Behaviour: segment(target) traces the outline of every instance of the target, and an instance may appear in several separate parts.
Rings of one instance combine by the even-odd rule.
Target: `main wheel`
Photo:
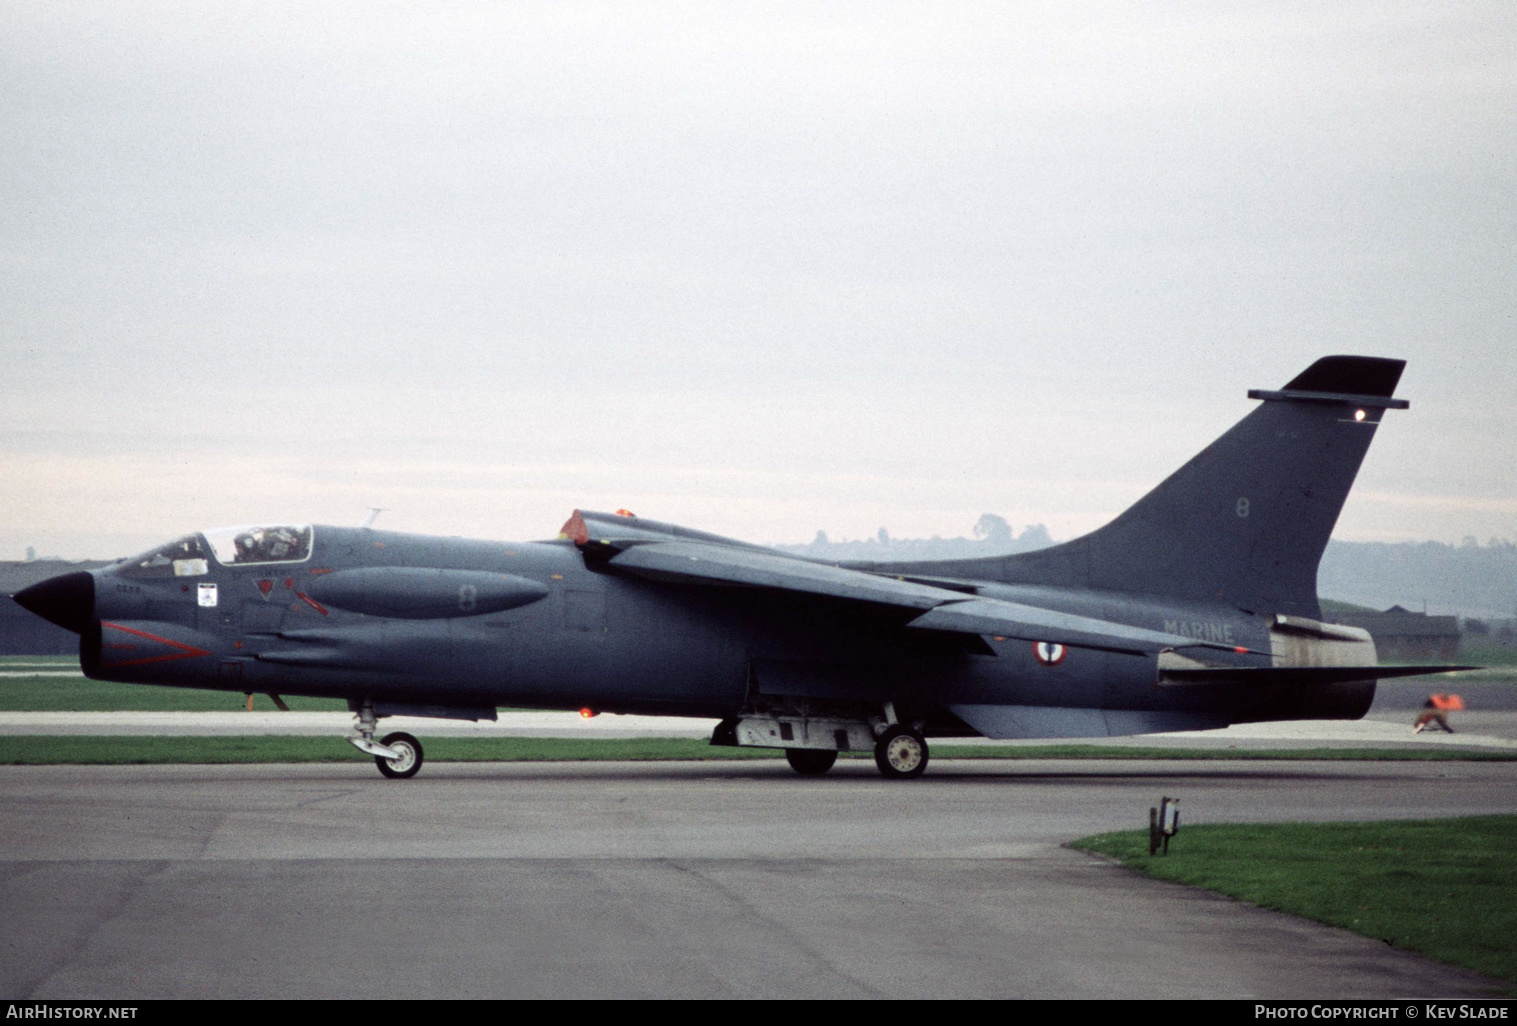
[[[825,774],[836,763],[837,755],[836,750],[808,749],[786,749],[785,754],[791,768],[801,775],[813,776]]]
[[[399,752],[399,758],[391,759],[376,755],[375,760],[379,770],[386,777],[400,779],[413,777],[420,770],[423,760],[423,750],[419,741],[408,733],[398,732],[387,735],[381,740],[382,744]]]
[[[928,746],[921,734],[904,726],[897,725],[890,728],[878,739],[875,749],[875,760],[880,772],[888,778],[902,779],[919,777],[925,770],[929,758]]]

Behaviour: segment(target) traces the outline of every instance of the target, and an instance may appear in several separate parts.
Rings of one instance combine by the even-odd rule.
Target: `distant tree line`
[[[1330,541],[1320,566],[1319,594],[1378,611],[1399,605],[1411,610],[1471,618],[1494,634],[1497,623],[1517,616],[1517,543],[1495,538],[1484,544],[1469,536],[1457,545],[1435,542],[1390,543]],[[776,546],[782,550],[829,561],[958,559],[1032,551],[1055,544],[1043,524],[1028,525],[1018,534],[1003,517],[987,512],[973,526],[968,537],[913,539],[893,538],[883,526],[869,539],[832,541],[823,529],[810,544]]]
[[[1472,536],[1457,546],[1433,541],[1413,543],[1330,542],[1319,570],[1319,593],[1380,609],[1396,604],[1419,611],[1458,615],[1479,620],[1503,620],[1517,615],[1517,545],[1499,538],[1480,546]]]
[[[825,530],[819,530],[811,543],[800,545],[778,545],[779,550],[829,561],[870,560],[920,560],[969,558],[1010,554],[1045,548],[1055,543],[1043,524],[1028,525],[1018,535],[1004,518],[991,512],[982,515],[971,529],[971,537],[912,539],[893,538],[883,526],[872,538],[832,541]]]

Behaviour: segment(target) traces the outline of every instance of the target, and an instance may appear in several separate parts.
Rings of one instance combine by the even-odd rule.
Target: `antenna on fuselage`
[[[380,513],[387,509],[384,507],[371,507],[366,507],[369,511],[367,515],[360,525],[360,529],[366,529],[371,528]]]

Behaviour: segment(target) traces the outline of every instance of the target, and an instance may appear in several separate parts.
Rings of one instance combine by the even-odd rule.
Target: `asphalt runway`
[[[781,763],[430,764],[414,781],[390,782],[363,765],[0,767],[0,918],[6,935],[0,990],[8,998],[321,997],[1352,997],[1489,995],[1490,982],[1354,935],[1185,888],[1149,881],[1060,845],[1090,832],[1142,826],[1160,795],[1180,796],[1186,822],[1401,818],[1517,811],[1517,763],[1054,762],[936,762],[921,781],[885,782],[867,762],[845,763],[824,779],[799,779]]]

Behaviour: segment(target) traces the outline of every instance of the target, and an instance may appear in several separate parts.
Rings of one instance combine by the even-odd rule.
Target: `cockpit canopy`
[[[119,573],[131,577],[199,576],[208,573],[210,557],[223,566],[302,562],[310,557],[313,531],[311,525],[271,525],[220,528],[186,536],[127,560]]]
[[[299,526],[279,525],[214,529],[203,533],[218,561],[224,565],[297,562],[310,558],[312,529],[309,525]]]

